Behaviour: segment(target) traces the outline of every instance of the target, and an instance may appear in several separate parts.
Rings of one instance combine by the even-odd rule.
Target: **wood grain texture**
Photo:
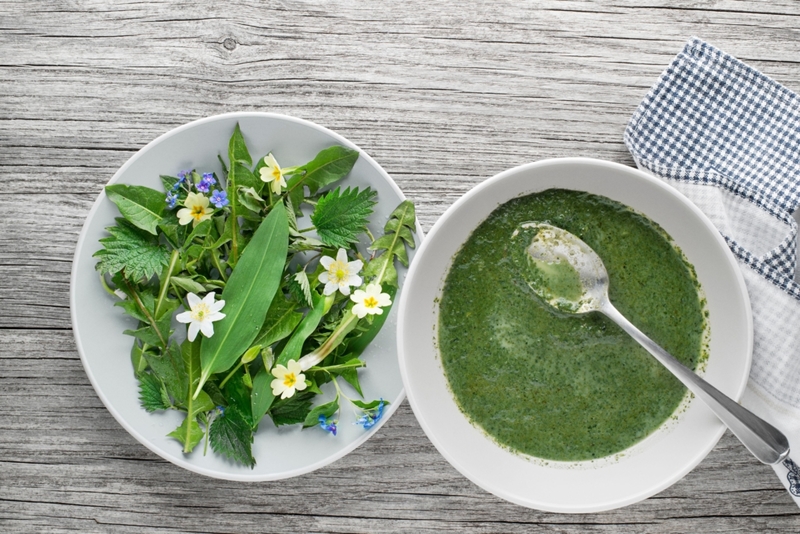
[[[208,115],[237,110],[275,111],[309,119],[340,132],[375,157],[416,204],[425,230],[464,192],[500,170],[545,157],[583,155],[632,164],[621,138],[628,118],[659,74],[692,34],[704,38],[796,90],[800,89],[800,6],[797,1],[532,1],[510,0],[462,2],[319,0],[152,1],[0,1],[0,277],[0,532],[539,532],[543,533],[800,532],[800,514],[768,467],[760,465],[729,433],[693,473],[660,494],[633,506],[602,514],[560,515],[522,509],[487,494],[457,473],[432,447],[405,403],[376,436],[345,458],[321,470],[291,481],[248,485],[202,478],[163,461],[139,444],[116,423],[97,398],[81,366],[72,337],[69,314],[69,274],[77,236],[95,197],[117,168],[146,143],[177,125]]]

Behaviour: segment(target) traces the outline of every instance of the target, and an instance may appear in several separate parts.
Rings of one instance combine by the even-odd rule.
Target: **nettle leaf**
[[[359,156],[358,151],[342,146],[332,146],[319,152],[313,160],[305,165],[298,168],[298,172],[287,181],[287,195],[290,199],[296,214],[300,216],[299,209],[300,205],[304,200],[304,188],[308,186],[309,192],[313,195],[321,188],[331,184],[345,177],[352,169]]]
[[[99,240],[104,248],[95,252],[93,256],[99,259],[96,269],[102,273],[115,274],[122,271],[128,280],[137,281],[151,278],[169,263],[169,253],[166,248],[160,245],[157,238],[152,236],[123,219],[117,219],[117,225],[105,229],[112,235]]]
[[[311,410],[312,400],[315,395],[313,392],[306,391],[302,391],[287,399],[276,399],[269,412],[274,424],[278,426],[303,423]]]
[[[247,375],[241,372],[239,372],[230,379],[225,385],[224,392],[229,405],[235,407],[241,416],[242,416],[249,426],[255,427],[252,415],[251,402],[251,391],[246,384]]]
[[[285,209],[273,209],[260,225],[248,247],[230,276],[222,293],[222,299],[226,301],[225,318],[215,324],[215,335],[203,341],[200,355],[202,364],[201,387],[211,374],[228,370],[251,345],[263,325],[267,311],[280,285],[288,247],[288,226]]]
[[[151,412],[168,409],[172,407],[163,393],[165,392],[164,387],[159,379],[151,373],[143,373],[139,375],[139,399],[142,406],[146,411]]]
[[[315,426],[319,424],[319,418],[321,415],[327,418],[331,417],[339,410],[338,397],[330,402],[317,406],[310,411],[303,422],[303,428],[307,428]]]
[[[350,244],[358,241],[360,233],[366,231],[368,219],[373,211],[373,206],[377,203],[376,199],[377,193],[369,188],[360,191],[358,188],[348,188],[341,192],[339,187],[320,198],[316,207],[311,216],[312,223],[316,229],[321,241],[326,245],[335,248],[347,248]]]
[[[415,230],[416,221],[414,204],[406,199],[393,211],[384,227],[384,235],[373,242],[369,249],[373,251],[384,251],[369,262],[364,271],[365,277],[371,278],[379,284],[397,287],[398,283],[396,269],[394,265],[395,257],[404,265],[408,266],[408,257],[406,246],[414,247],[413,235],[409,234]]]
[[[143,354],[152,370],[165,385],[169,394],[179,403],[184,404],[189,386],[189,377],[186,371],[180,348],[174,342],[165,353],[160,356],[150,353]]]
[[[123,217],[137,227],[148,232],[153,235],[157,235],[157,226],[161,219],[166,206],[164,193],[142,186],[134,186],[122,184],[113,184],[105,187],[106,195],[118,208]]]
[[[253,431],[248,423],[236,407],[230,405],[222,415],[216,418],[211,425],[209,433],[210,441],[213,450],[219,454],[253,468],[256,462],[252,454]]]

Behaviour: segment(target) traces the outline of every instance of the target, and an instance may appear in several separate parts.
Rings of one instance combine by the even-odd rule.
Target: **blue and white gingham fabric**
[[[694,202],[715,224],[739,261],[750,296],[754,319],[754,354],[749,384],[741,403],[785,431],[797,458],[800,453],[800,285],[795,280],[797,226],[793,214],[800,205],[800,97],[761,73],[700,39],[691,39],[657,81],[633,115],[623,137],[638,167],[664,179]],[[800,474],[796,465],[788,463],[775,469],[800,506]]]

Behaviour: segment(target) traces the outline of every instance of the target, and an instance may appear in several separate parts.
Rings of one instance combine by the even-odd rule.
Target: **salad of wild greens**
[[[336,435],[341,402],[346,399],[357,412],[355,423],[369,429],[382,418],[387,401],[380,399],[363,400],[358,371],[366,365],[359,357],[384,324],[399,285],[395,261],[408,265],[407,247],[414,247],[415,211],[412,203],[404,200],[393,212],[377,237],[366,226],[378,199],[372,188],[332,187],[348,175],[358,158],[358,151],[340,145],[326,148],[307,164],[282,168],[272,152],[253,161],[238,125],[232,135],[221,175],[194,169],[161,178],[165,191],[122,184],[108,185],[104,191],[122,214],[101,241],[102,248],[94,254],[104,287],[139,325],[123,333],[133,337],[131,358],[144,410],[178,410],[186,413],[183,422],[168,435],[183,444],[183,453],[191,453],[198,445],[253,468],[252,444],[256,430],[267,415],[276,426],[300,424]],[[321,385],[332,382],[336,392],[334,399],[316,403]],[[341,390],[340,378],[356,393],[350,398]],[[311,224],[298,226],[305,205]]]

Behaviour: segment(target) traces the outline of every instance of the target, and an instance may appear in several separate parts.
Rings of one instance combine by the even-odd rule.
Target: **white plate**
[[[694,266],[708,301],[711,334],[709,358],[703,376],[729,396],[738,399],[746,386],[752,351],[752,317],[744,282],[735,260],[719,233],[702,213],[677,191],[647,174],[619,164],[583,158],[545,160],[505,171],[474,188],[447,210],[430,231],[411,266],[399,307],[398,340],[401,370],[411,407],[428,437],[451,464],[478,485],[500,497],[524,506],[553,512],[580,513],[612,509],[640,501],[670,486],[697,465],[712,449],[724,431],[724,426],[702,402],[692,398],[674,421],[666,423],[646,439],[616,456],[590,462],[558,462],[538,460],[505,450],[467,421],[455,403],[442,368],[436,342],[439,296],[453,256],[475,228],[498,206],[513,198],[551,188],[580,190],[609,197],[640,211],[662,226],[670,234]]]
[[[300,425],[277,428],[265,416],[255,437],[252,452],[258,464],[252,469],[233,463],[210,451],[203,457],[202,444],[189,455],[183,455],[181,444],[166,435],[182,422],[184,414],[174,410],[150,414],[139,406],[137,386],[129,356],[133,338],[122,334],[123,330],[136,327],[135,322],[114,305],[114,300],[101,287],[92,254],[100,248],[99,239],[107,235],[104,228],[112,225],[119,212],[102,192],[90,211],[79,238],[72,269],[70,300],[73,327],[78,350],[88,376],[99,397],[118,422],[143,445],[170,462],[203,475],[232,480],[253,481],[274,480],[300,475],[322,467],[352,451],[380,428],[403,400],[404,394],[396,353],[396,312],[393,308],[382,330],[362,356],[369,366],[359,374],[366,399],[383,397],[391,402],[380,423],[368,431],[349,423],[356,420],[347,403],[343,404],[338,436],[333,436],[317,428],[301,431]],[[195,168],[200,172],[221,172],[218,153],[227,159],[227,146],[235,125],[239,123],[251,154],[257,159],[271,150],[284,167],[299,165],[310,161],[321,149],[337,144],[359,149],[340,135],[310,122],[277,114],[244,112],[213,116],[184,125],[161,136],[144,147],[121,167],[109,182],[143,185],[162,190],[159,174],[175,175],[181,170]],[[370,187],[377,191],[379,201],[371,220],[370,231],[380,233],[390,213],[405,197],[389,175],[368,155],[359,150],[360,156],[350,174],[342,183],[347,186]],[[333,394],[328,383],[325,398],[331,400]],[[418,226],[417,240],[423,238]]]

